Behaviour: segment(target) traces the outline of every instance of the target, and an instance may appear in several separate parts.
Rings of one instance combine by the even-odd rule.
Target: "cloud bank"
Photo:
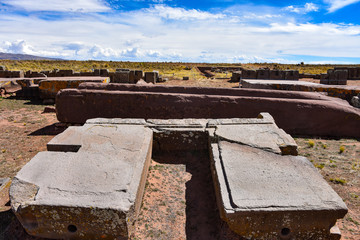
[[[109,6],[105,2],[93,0],[73,0],[73,9],[77,9],[82,14],[71,14],[49,20],[42,14],[31,13],[27,15],[19,14],[15,11],[0,15],[0,51],[81,60],[96,59],[100,60],[147,61],[223,62],[297,62],[304,61],[302,56],[312,56],[325,58],[329,61],[336,61],[336,58],[352,58],[356,61],[360,61],[360,26],[355,24],[333,23],[312,23],[303,18],[295,18],[304,14],[319,11],[319,6],[309,3],[302,6],[282,7],[274,7],[246,5],[237,5],[221,10],[210,10],[188,9],[181,7],[173,7],[163,4],[156,4],[149,7],[130,11],[119,11],[109,10]],[[22,0],[12,0],[13,5],[30,1]],[[48,9],[59,9],[53,3]],[[37,5],[32,7],[40,11],[41,7]],[[90,3],[86,8],[81,6],[86,3]]]

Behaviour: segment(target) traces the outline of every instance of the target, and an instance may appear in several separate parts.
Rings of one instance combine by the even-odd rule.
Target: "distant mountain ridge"
[[[0,60],[35,60],[64,60],[62,59],[56,58],[52,58],[36,56],[32,55],[24,54],[18,54],[6,53],[0,52]]]

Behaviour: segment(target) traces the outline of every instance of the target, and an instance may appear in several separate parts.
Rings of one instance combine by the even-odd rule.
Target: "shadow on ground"
[[[28,135],[31,136],[42,136],[47,135],[54,136],[59,134],[66,130],[67,127],[66,126],[62,126],[57,123],[54,123],[54,124],[44,127],[33,132]]]
[[[191,179],[185,183],[186,191],[185,195],[186,211],[185,238],[189,240],[201,239],[208,240],[217,239],[238,240],[243,239],[231,231],[226,223],[220,219],[219,211],[217,207],[213,181],[212,180],[208,150],[202,151],[193,151],[189,152],[185,151],[167,152],[154,152],[153,157],[154,161],[163,164],[178,164],[185,165],[186,172],[191,173]]]

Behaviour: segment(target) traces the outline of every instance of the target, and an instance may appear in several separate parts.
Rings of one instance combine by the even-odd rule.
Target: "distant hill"
[[[9,60],[62,60],[64,59],[55,58],[51,58],[36,56],[24,54],[20,54],[4,53],[0,52],[0,60],[4,59]]]

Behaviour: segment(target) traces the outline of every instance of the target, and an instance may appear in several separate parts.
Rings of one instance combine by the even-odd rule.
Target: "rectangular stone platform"
[[[47,146],[49,151],[37,154],[15,177],[10,189],[12,209],[28,233],[35,236],[52,238],[87,239],[127,239],[130,235],[140,207],[152,150],[155,147],[159,151],[192,151],[198,149],[208,149],[217,200],[221,216],[234,232],[246,238],[271,239],[306,239],[310,238],[337,239],[329,231],[338,218],[342,218],[347,212],[347,207],[306,158],[297,157],[297,147],[295,141],[287,134],[277,127],[272,116],[262,112],[257,118],[207,119],[109,119],[101,118],[88,120],[83,127],[70,127],[50,141]]]

